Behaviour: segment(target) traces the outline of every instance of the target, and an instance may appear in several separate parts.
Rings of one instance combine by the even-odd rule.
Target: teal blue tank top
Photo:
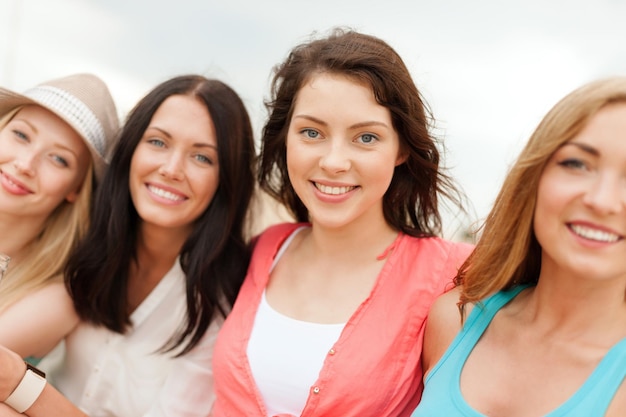
[[[468,406],[463,398],[460,389],[460,378],[462,369],[469,355],[497,312],[526,287],[517,287],[509,291],[500,292],[486,299],[481,306],[477,305],[473,308],[463,328],[455,338],[443,356],[427,376],[425,380],[425,387],[421,402],[410,417],[487,417]],[[604,415],[612,399],[626,375],[626,337],[612,347],[577,392],[559,407],[544,417],[584,417]]]

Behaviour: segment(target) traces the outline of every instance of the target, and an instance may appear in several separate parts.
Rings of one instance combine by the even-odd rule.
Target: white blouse
[[[105,328],[82,323],[65,339],[65,355],[53,369],[45,357],[40,366],[48,371],[49,381],[77,406],[91,417],[205,417],[209,413],[214,399],[211,361],[214,344],[222,319],[213,322],[199,343],[192,351],[181,357],[175,359],[172,353],[158,353],[157,351],[182,324],[186,314],[185,281],[183,272],[178,261],[130,317],[134,326],[124,335],[115,333]]]
[[[268,416],[284,414],[300,415],[306,403],[310,389],[317,379],[329,350],[339,338],[345,324],[324,324],[301,321],[282,314],[271,307],[267,301],[265,292],[263,292],[248,344],[247,351],[248,360],[254,380],[263,398]],[[299,228],[285,241],[276,256],[270,270],[272,270],[298,232],[305,228]]]

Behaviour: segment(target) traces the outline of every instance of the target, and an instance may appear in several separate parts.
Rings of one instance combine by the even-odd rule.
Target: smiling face
[[[299,90],[287,136],[287,164],[289,177],[295,191],[308,210],[312,223],[334,228],[356,225],[369,225],[373,222],[384,222],[382,203],[394,173],[395,166],[402,162],[399,152],[399,138],[393,127],[389,110],[376,102],[371,88],[343,76],[325,73],[314,76]]]
[[[19,110],[0,132],[0,211],[13,217],[21,217],[36,221],[42,222],[64,201],[75,202],[90,164],[90,153],[82,139],[68,124],[48,110],[36,105],[29,105]]]
[[[593,279],[624,279],[626,275],[626,191],[626,103],[607,105],[597,113],[579,134],[559,148],[551,158],[545,168],[539,183],[533,229],[542,248],[542,269],[566,270],[568,274]]]
[[[182,95],[173,95],[166,99],[156,111],[136,148],[131,161],[129,185],[133,203],[144,224],[169,229],[191,229],[193,224],[209,205],[218,187],[219,181],[219,165],[215,130],[206,106],[196,98]]]

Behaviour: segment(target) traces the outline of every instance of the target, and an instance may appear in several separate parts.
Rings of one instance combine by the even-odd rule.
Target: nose
[[[174,152],[169,154],[168,154],[161,164],[158,170],[159,174],[169,179],[178,181],[184,179],[184,163],[183,156],[178,153]]]
[[[13,164],[17,172],[23,175],[30,176],[34,175],[35,171],[36,161],[39,156],[32,152],[23,152],[19,155],[17,155],[13,162]]]
[[[331,139],[323,148],[323,153],[320,158],[319,165],[325,171],[332,173],[337,173],[349,170],[351,166],[351,159],[349,151],[349,145],[344,140],[338,139]]]
[[[626,182],[620,175],[612,175],[607,173],[598,177],[597,180],[591,183],[589,189],[585,194],[583,200],[586,205],[601,214],[613,214],[622,211],[626,205]]]

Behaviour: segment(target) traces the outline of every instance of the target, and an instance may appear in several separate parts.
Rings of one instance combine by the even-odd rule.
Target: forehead
[[[206,104],[198,98],[193,96],[176,94],[169,97],[162,102],[153,115],[148,128],[156,128],[165,132],[169,135],[182,139],[199,142],[205,142],[217,146],[217,141],[214,124]]]
[[[49,121],[51,121],[60,125],[65,125],[69,126],[64,120],[51,111],[41,106],[34,104],[29,104],[22,107],[17,111],[13,117],[13,119],[19,118],[32,119],[39,119]]]
[[[619,102],[610,104],[605,106],[589,119],[586,124],[580,132],[568,142],[581,143],[597,149],[608,156],[609,153],[626,153],[626,102]]]
[[[294,114],[303,111],[314,111],[331,115],[345,115],[367,112],[367,115],[376,115],[380,117],[389,118],[390,114],[388,109],[377,102],[371,86],[361,80],[339,74],[323,72],[314,74],[301,86],[295,99],[294,108]]]
[[[315,88],[316,84],[332,82],[349,85],[357,86],[369,92],[374,96],[372,85],[367,80],[354,75],[331,71],[315,71],[306,76],[298,89],[298,93],[305,88]]]

